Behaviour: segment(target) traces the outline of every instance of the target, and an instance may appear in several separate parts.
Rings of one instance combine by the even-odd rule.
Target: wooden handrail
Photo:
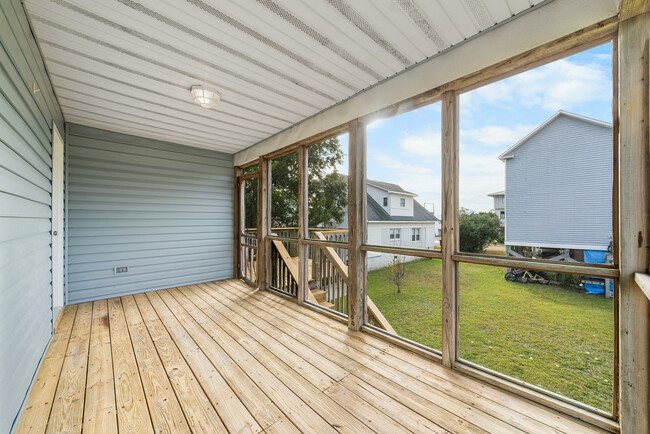
[[[332,247],[321,247],[321,249],[328,258],[331,261],[338,271],[344,278],[347,282],[348,276],[348,267],[343,262],[336,252]],[[322,241],[327,241],[324,235],[320,232],[314,232],[315,236]]]
[[[396,331],[393,328],[388,321],[381,312],[376,306],[368,295],[366,299],[367,303],[367,309],[368,315],[374,322],[376,326],[381,328],[393,334],[397,335]]]
[[[298,277],[298,269],[296,264],[293,260],[289,253],[281,241],[272,240],[273,245],[278,252],[283,262],[284,262],[292,277],[296,282],[299,282]],[[308,302],[309,301],[313,303],[318,304],[318,302],[312,294],[311,291],[307,291]]]
[[[641,289],[647,298],[650,299],[650,275],[643,273],[637,273],[639,272],[635,273],[635,281]]]

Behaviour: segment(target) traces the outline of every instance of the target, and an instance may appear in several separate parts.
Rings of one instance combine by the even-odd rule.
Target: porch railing
[[[271,240],[271,264],[270,287],[277,291],[293,297],[297,297],[298,285],[298,268],[297,263],[290,255],[283,242],[276,240]]]
[[[255,235],[245,234],[241,234],[240,257],[240,271],[242,279],[254,284],[257,282],[257,238]]]

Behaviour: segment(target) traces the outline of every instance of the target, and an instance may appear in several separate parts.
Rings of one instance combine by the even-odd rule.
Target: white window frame
[[[406,206],[406,202],[405,198],[400,198],[400,205],[401,207],[405,207]]]
[[[419,228],[412,228],[412,240],[413,242],[422,240],[421,239],[421,228],[417,227]]]
[[[390,229],[389,230],[389,239],[394,240],[401,239],[401,229],[399,228],[392,228]]]

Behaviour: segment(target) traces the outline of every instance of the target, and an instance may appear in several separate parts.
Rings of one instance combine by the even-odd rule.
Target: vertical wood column
[[[257,251],[258,287],[262,289],[268,289],[269,285],[270,267],[270,245],[265,238],[269,235],[270,225],[270,206],[271,184],[270,162],[267,158],[261,157],[259,161],[258,196],[258,247]]]
[[[348,189],[348,295],[348,325],[350,329],[358,331],[366,321],[366,252],[361,250],[361,245],[366,242],[366,181],[366,126],[355,120],[350,123],[349,134],[349,150],[348,154],[349,164]]]
[[[241,168],[235,166],[234,173],[234,181],[233,224],[233,278],[237,279],[240,277],[239,270],[241,259],[241,254],[240,243],[241,239],[240,234],[242,231],[242,226],[244,203],[242,199],[242,186],[239,181],[239,176],[244,172]]]
[[[304,240],[308,237],[308,152],[306,146],[302,146],[298,148],[299,177],[298,188],[298,205],[299,209],[298,216],[298,289],[297,295],[298,301],[301,305],[307,299],[308,285],[308,246],[304,244]]]
[[[634,272],[647,272],[648,266],[650,239],[650,211],[649,124],[649,69],[650,11],[621,22],[619,26],[618,42],[619,60],[618,68],[619,76],[619,205],[620,209],[619,224],[620,241],[619,246],[620,281],[619,292],[619,360],[620,368],[619,391],[621,433],[633,433],[650,432],[650,394],[649,390],[650,348],[650,303],[634,280]]]
[[[442,327],[442,361],[445,366],[452,367],[457,358],[458,348],[458,265],[452,258],[458,247],[458,181],[459,169],[458,154],[459,150],[458,141],[458,98],[455,92],[449,91],[444,94],[442,100],[442,244],[442,283],[443,287],[442,300],[442,314],[443,318]]]

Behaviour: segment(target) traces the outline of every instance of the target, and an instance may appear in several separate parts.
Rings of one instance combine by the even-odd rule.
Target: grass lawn
[[[598,295],[585,295],[582,290],[559,286],[505,282],[503,268],[471,264],[460,264],[460,357],[491,369],[607,411],[611,411],[614,338],[613,315],[613,302]],[[397,332],[401,336],[440,350],[442,339],[441,260],[432,259],[406,263],[407,273],[401,294],[396,294],[396,287],[387,280],[387,269],[368,273],[368,294]]]

